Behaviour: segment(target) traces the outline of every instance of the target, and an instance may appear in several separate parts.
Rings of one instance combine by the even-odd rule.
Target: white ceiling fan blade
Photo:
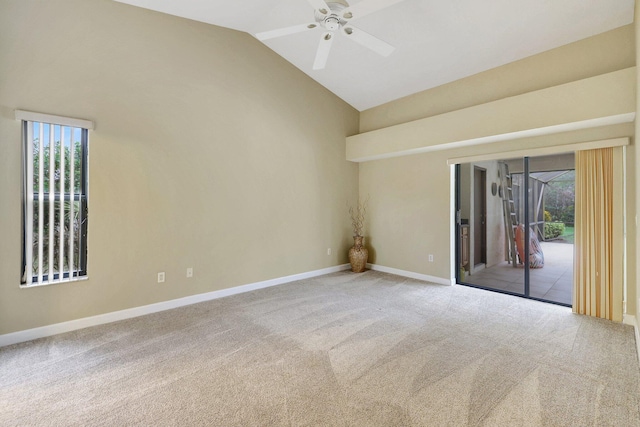
[[[364,46],[385,57],[389,56],[395,49],[394,47],[383,41],[353,26],[345,26],[343,29],[345,36],[349,39]]]
[[[369,14],[376,12],[380,10],[391,6],[404,0],[364,0],[343,10],[342,14],[343,18],[347,20],[351,20],[358,19]]]
[[[327,14],[330,9],[326,2],[323,0],[308,0],[308,1],[314,9],[314,10],[325,11],[322,13]]]
[[[315,60],[313,66],[313,70],[317,70],[325,68],[333,40],[333,36],[334,36],[332,32],[327,32],[322,35],[316,54]]]
[[[257,33],[256,32],[255,37],[259,40],[266,40],[287,35],[302,32],[313,29],[317,28],[319,24],[315,23],[309,23],[301,24],[293,26]]]

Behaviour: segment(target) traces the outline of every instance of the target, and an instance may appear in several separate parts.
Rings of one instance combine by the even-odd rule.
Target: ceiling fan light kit
[[[393,53],[394,47],[380,39],[353,26],[349,22],[388,7],[403,0],[364,0],[351,7],[345,0],[335,0],[328,2],[321,0],[308,0],[314,10],[314,22],[262,32],[255,34],[256,38],[262,41],[287,35],[313,30],[319,27],[325,30],[321,36],[313,66],[314,71],[325,68],[333,40],[333,34],[337,32],[342,34],[353,41],[385,57]]]

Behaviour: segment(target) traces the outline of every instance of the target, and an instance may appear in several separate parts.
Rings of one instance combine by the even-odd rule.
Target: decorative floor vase
[[[358,273],[365,271],[365,269],[368,257],[368,251],[363,245],[363,236],[354,236],[354,245],[349,251],[349,259],[351,266],[352,271]]]

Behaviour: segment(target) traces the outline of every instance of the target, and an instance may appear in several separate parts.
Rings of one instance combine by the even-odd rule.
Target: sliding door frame
[[[530,242],[531,238],[530,233],[529,202],[529,156],[523,156],[523,194],[522,198],[524,203],[523,209],[524,213],[524,286],[523,293],[519,293],[505,290],[497,289],[471,283],[464,282],[461,278],[461,268],[460,263],[461,249],[461,243],[460,239],[461,227],[461,163],[456,163],[454,175],[455,179],[455,192],[454,196],[455,216],[455,270],[455,280],[457,284],[504,294],[512,295],[528,299],[559,305],[571,308],[571,304],[567,304],[559,302],[531,296],[530,293]]]

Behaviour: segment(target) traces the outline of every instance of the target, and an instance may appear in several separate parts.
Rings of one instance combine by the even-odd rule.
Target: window
[[[22,286],[42,285],[76,280],[87,275],[88,183],[88,130],[92,128],[92,122],[20,111],[16,111],[16,118],[22,120],[23,142],[23,203]]]

